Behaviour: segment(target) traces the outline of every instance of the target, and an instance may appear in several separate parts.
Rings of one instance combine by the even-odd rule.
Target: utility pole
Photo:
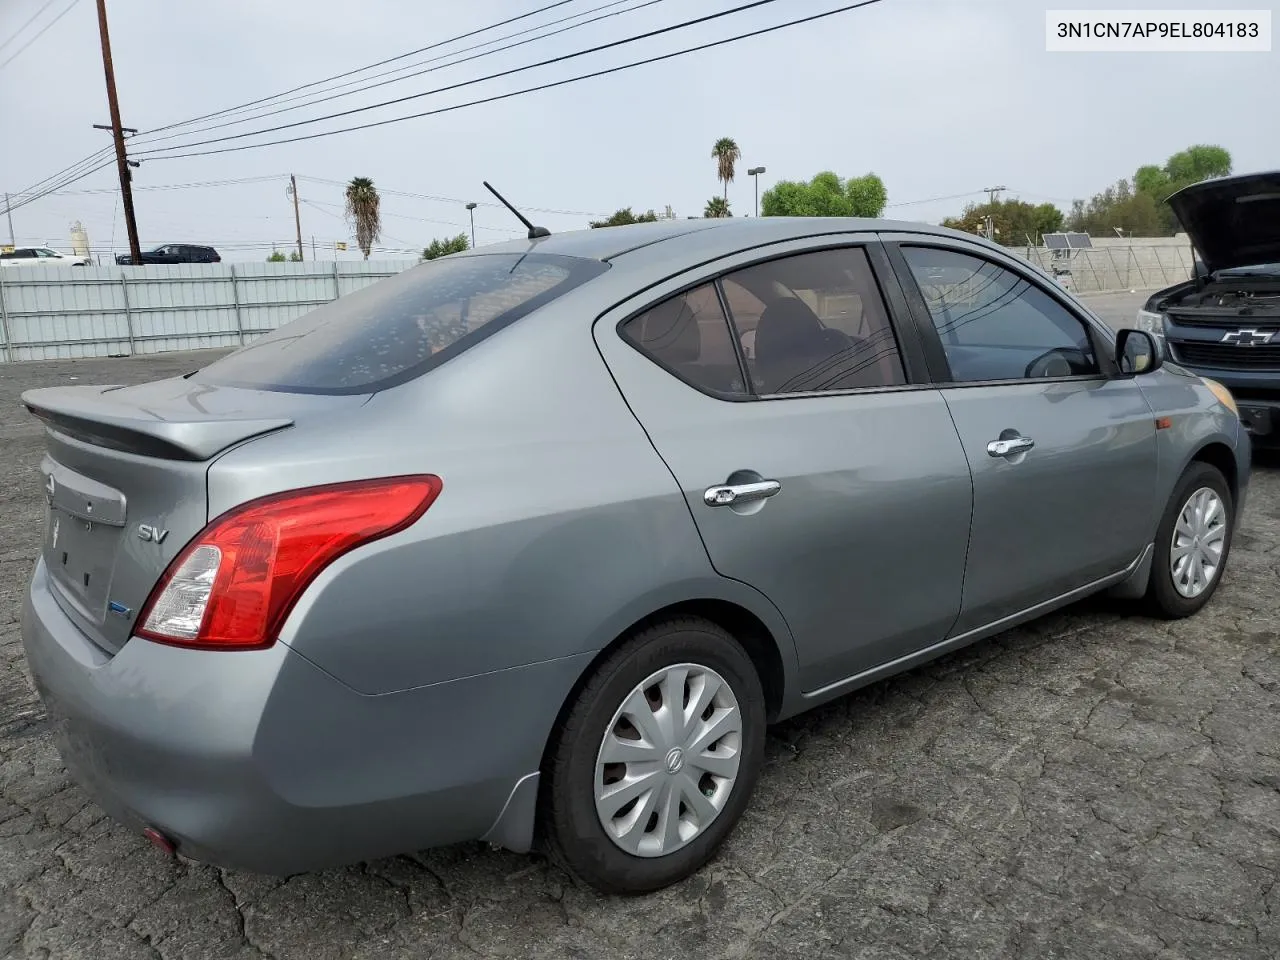
[[[988,193],[988,206],[992,205],[998,199],[996,195],[997,194],[1008,189],[1003,185],[993,187],[983,188],[983,192]]]
[[[292,197],[295,216],[296,235],[297,251],[300,262],[303,257],[303,246],[300,222],[299,201],[295,175],[290,174],[290,193]]]
[[[314,262],[316,259],[316,247],[315,238],[313,234],[311,237],[311,246],[313,258]]]
[[[8,226],[10,235],[10,245],[16,247],[16,242],[11,211],[11,202],[9,194],[5,192],[5,203],[8,222]]]
[[[140,264],[141,256],[132,198],[130,164],[125,153],[124,136],[117,96],[110,46],[105,0],[97,0],[97,10],[105,78],[110,111],[111,131],[113,135],[122,199],[122,203],[129,240],[131,259],[133,264]]]

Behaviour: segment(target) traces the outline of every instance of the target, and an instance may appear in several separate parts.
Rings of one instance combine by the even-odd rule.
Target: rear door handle
[[[774,480],[762,480],[757,482],[711,486],[704,493],[704,502],[709,506],[729,506],[772,497],[781,490],[781,482]]]
[[[1010,457],[1028,451],[1033,448],[1035,444],[1033,439],[1026,437],[1019,436],[1012,438],[992,441],[986,446],[989,456],[999,458]]]

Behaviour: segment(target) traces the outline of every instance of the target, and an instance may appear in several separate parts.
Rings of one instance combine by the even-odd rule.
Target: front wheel
[[[678,618],[655,624],[631,637],[596,669],[570,709],[544,772],[544,825],[553,857],[577,877],[604,893],[636,894],[655,890],[688,877],[709,860],[744,812],[763,763],[766,715],[762,686],[750,658],[728,632],[701,618]]]
[[[1234,504],[1228,484],[1220,471],[1207,463],[1195,462],[1189,466],[1175,489],[1158,530],[1155,555],[1146,598],[1147,607],[1154,615],[1168,619],[1186,618],[1201,609],[1217,589],[1227,562],[1235,523]]]

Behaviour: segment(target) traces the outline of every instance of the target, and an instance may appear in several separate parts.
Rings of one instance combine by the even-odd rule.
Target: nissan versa
[[[1186,617],[1203,607],[1220,583],[1248,483],[1249,445],[1228,390],[1164,360],[1149,332],[1109,329],[1049,277],[990,243],[942,229],[883,221],[767,218],[661,222],[518,240],[426,263],[329,304],[188,375],[138,386],[70,386],[27,391],[22,401],[47,427],[47,530],[23,612],[24,648],[68,768],[106,810],[172,852],[226,866],[282,874],[477,838],[521,852],[540,844],[577,877],[605,891],[639,893],[681,880],[709,859],[742,815],[760,773],[767,725],[1102,589],[1142,602],[1157,617]]]

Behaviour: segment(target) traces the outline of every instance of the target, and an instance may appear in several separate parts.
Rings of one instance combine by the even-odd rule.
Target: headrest
[[[763,360],[771,356],[809,351],[820,347],[824,342],[824,329],[820,320],[804,302],[797,298],[787,298],[773,302],[762,314],[757,326],[754,344],[756,357]]]

